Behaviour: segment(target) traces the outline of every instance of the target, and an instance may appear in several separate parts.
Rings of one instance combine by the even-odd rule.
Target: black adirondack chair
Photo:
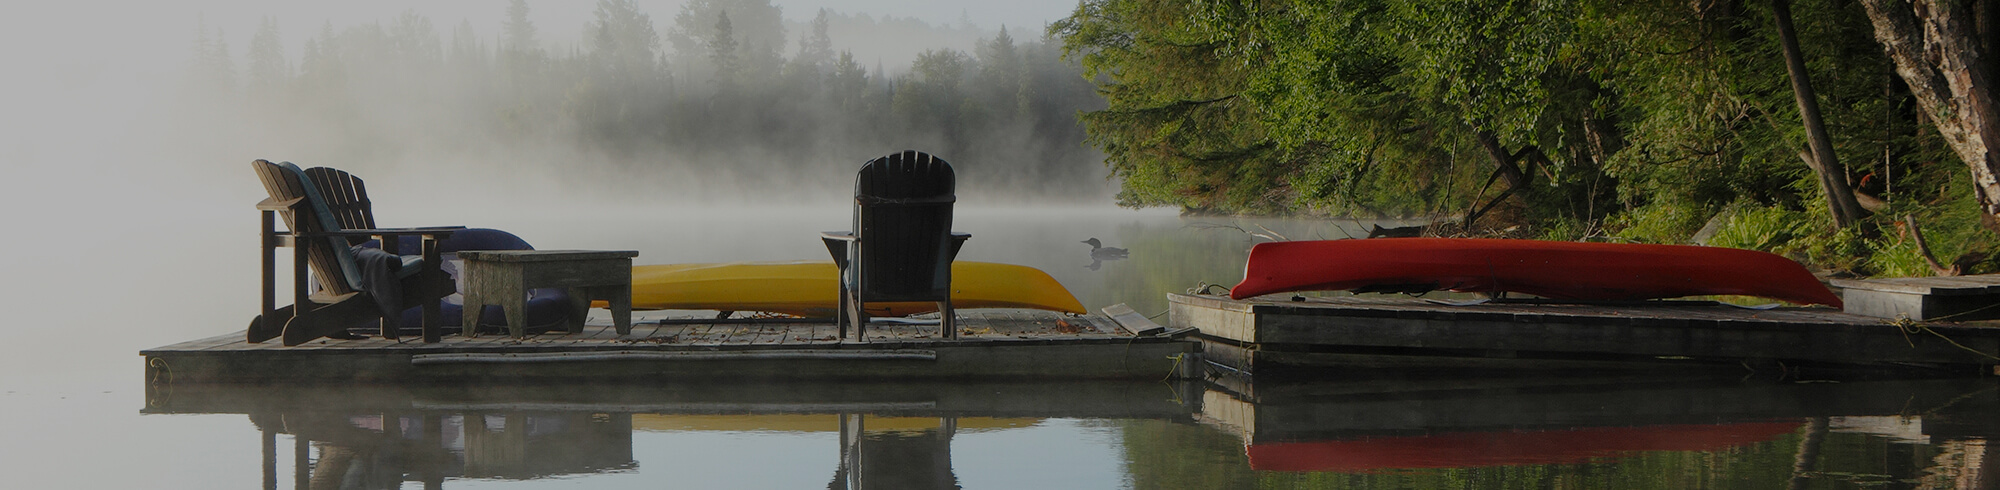
[[[848,338],[851,325],[854,338],[863,339],[868,316],[865,304],[872,302],[937,302],[941,316],[940,335],[944,338],[956,338],[956,328],[950,295],[952,262],[969,234],[951,232],[956,178],[950,163],[923,152],[905,151],[868,161],[857,174],[852,231],[822,233],[822,239],[839,268],[841,288],[839,320],[842,338]]]
[[[464,227],[376,229],[363,182],[347,173],[329,168],[302,170],[290,162],[277,163],[259,159],[251,164],[271,196],[257,205],[263,214],[260,244],[262,259],[262,313],[250,324],[245,339],[255,344],[280,336],[287,347],[345,331],[350,325],[381,318],[381,336],[397,338],[396,318],[384,318],[373,297],[359,288],[362,273],[351,246],[372,238],[382,240],[383,250],[398,250],[398,236],[417,235],[422,241],[421,256],[403,256],[398,270],[401,305],[423,305],[422,332],[426,342],[438,342],[441,337],[440,300],[454,292],[454,285],[441,268],[437,241]],[[275,248],[293,247],[294,305],[276,307]],[[288,230],[276,230],[274,216],[282,217]],[[320,290],[314,293],[308,285],[308,276],[319,283]]]

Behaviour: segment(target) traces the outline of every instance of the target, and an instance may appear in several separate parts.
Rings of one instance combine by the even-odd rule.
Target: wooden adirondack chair
[[[345,172],[326,168],[303,170],[288,162],[275,163],[257,159],[252,166],[271,196],[257,206],[263,214],[260,247],[262,254],[262,313],[253,321],[245,336],[252,344],[282,336],[284,346],[296,345],[324,336],[344,332],[349,326],[380,317],[382,337],[397,338],[396,319],[383,317],[372,296],[360,289],[361,272],[350,246],[374,238],[382,240],[383,250],[398,250],[397,235],[419,235],[423,242],[421,256],[403,256],[400,274],[402,305],[423,305],[422,333],[427,343],[441,340],[440,300],[455,291],[452,283],[441,269],[437,241],[464,227],[376,229],[363,183]],[[275,305],[275,248],[293,247],[294,305],[280,308]],[[288,230],[276,230],[273,215],[282,217]],[[308,276],[317,281],[321,289],[315,294],[308,286]]]
[[[969,234],[950,232],[955,200],[955,173],[947,161],[922,152],[906,151],[868,161],[857,174],[852,231],[822,233],[823,241],[840,270],[840,324],[842,338],[847,338],[850,324],[856,338],[865,338],[866,302],[933,301],[939,305],[941,338],[955,338],[957,332],[950,295],[952,262]]]

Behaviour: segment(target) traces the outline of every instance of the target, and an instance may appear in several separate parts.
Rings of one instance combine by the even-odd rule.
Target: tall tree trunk
[[[1863,0],[1877,37],[1920,105],[1953,150],[1969,167],[1986,226],[2000,230],[2000,171],[2000,156],[1993,151],[2000,143],[2000,113],[1991,84],[1995,82],[1988,55],[1987,39],[1981,33],[1972,0]]]
[[[1821,114],[1794,28],[1788,0],[1773,0],[1773,11],[1797,105],[1806,129],[1810,152],[1807,162],[1815,172],[1836,225],[1843,228],[1851,226],[1863,216],[1864,211],[1856,199],[1848,182],[1845,168],[1836,157]]]

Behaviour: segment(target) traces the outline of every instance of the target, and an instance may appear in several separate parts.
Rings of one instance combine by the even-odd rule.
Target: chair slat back
[[[309,178],[295,165],[288,162],[273,163],[266,160],[253,161],[253,169],[275,201],[302,199],[303,206],[279,212],[288,229],[295,233],[306,233],[342,230]],[[305,247],[311,273],[326,292],[337,295],[355,292],[359,274],[346,239],[341,237],[305,238],[295,240],[295,246]]]
[[[851,272],[862,271],[860,288],[872,298],[915,300],[949,294],[950,280],[952,210],[955,199],[955,173],[947,161],[922,152],[906,151],[871,160],[857,173],[853,230],[860,245],[850,250]]]
[[[315,167],[304,170],[305,175],[316,188],[340,228],[345,229],[376,229],[376,222],[372,214],[372,203],[369,199],[363,181],[347,172],[327,167]],[[350,241],[357,244],[366,241],[366,237],[351,237]]]

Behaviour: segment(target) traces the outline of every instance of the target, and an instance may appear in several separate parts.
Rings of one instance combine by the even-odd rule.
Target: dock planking
[[[1240,300],[1211,296],[1170,295],[1170,325],[1197,328],[1205,342],[1205,356],[1244,371],[1261,362],[1267,365],[1337,365],[1368,361],[1406,364],[1416,360],[1533,359],[1551,362],[1617,362],[1691,359],[1722,362],[1763,361],[1869,365],[1912,364],[1988,373],[2000,359],[2000,329],[1988,324],[1908,323],[1854,315],[1827,308],[1750,309],[1700,301],[1662,301],[1615,303],[1505,302],[1459,305],[1403,297],[1341,296],[1294,300],[1278,295]]]
[[[871,323],[867,342],[839,339],[837,327],[828,322],[717,320],[679,318],[635,324],[632,335],[620,336],[605,322],[588,323],[580,333],[546,332],[517,340],[506,335],[446,336],[442,342],[428,344],[407,336],[401,339],[321,340],[294,347],[244,343],[240,332],[144,350],[150,375],[168,373],[176,382],[231,383],[358,381],[436,382],[584,379],[739,378],[803,379],[1122,378],[1160,378],[1173,371],[1173,355],[1194,351],[1195,344],[1164,336],[1135,337],[1115,329],[1109,320],[1035,311],[985,311],[962,315],[960,339],[939,339],[934,320]]]

